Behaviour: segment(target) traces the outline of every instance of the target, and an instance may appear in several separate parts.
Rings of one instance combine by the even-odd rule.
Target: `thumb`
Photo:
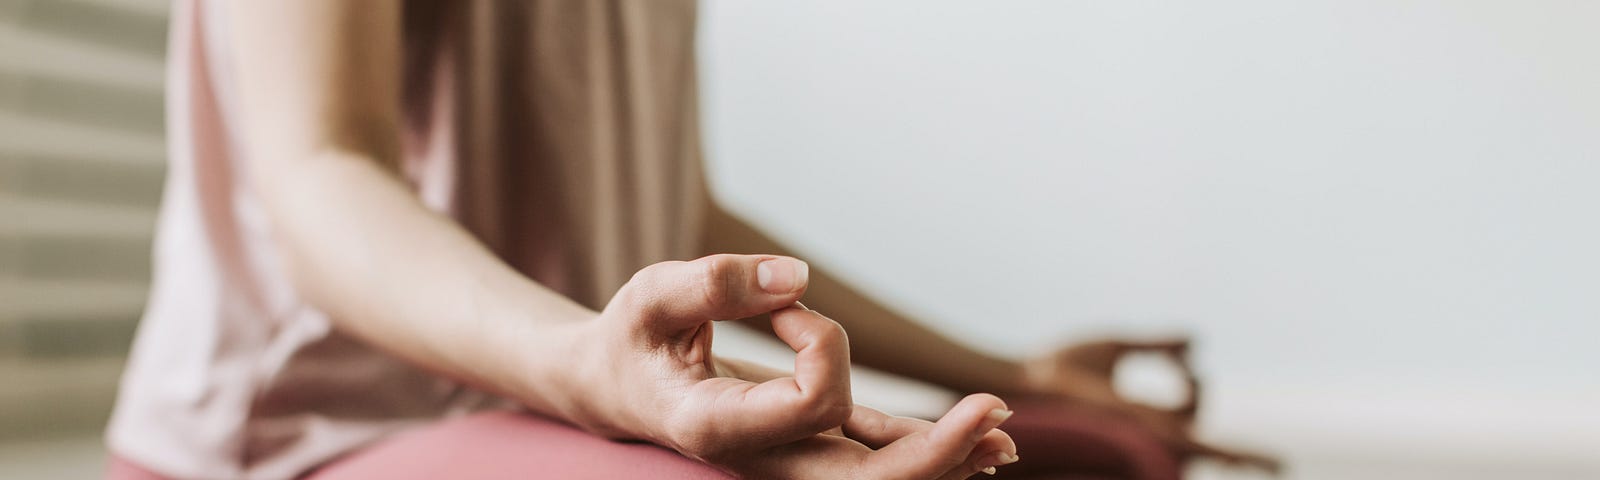
[[[639,314],[644,321],[643,328],[659,331],[678,331],[695,328],[709,321],[737,319],[774,311],[791,305],[803,295],[808,281],[808,265],[800,260],[783,256],[718,254],[686,262],[677,261],[657,263],[640,270],[613,298],[612,305],[629,309]]]

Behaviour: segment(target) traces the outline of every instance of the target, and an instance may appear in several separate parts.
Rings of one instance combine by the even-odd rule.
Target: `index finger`
[[[756,384],[735,379],[719,378],[701,381],[690,395],[702,400],[689,402],[696,410],[690,416],[696,444],[735,445],[745,451],[793,442],[842,425],[850,415],[854,405],[851,397],[848,340],[841,325],[813,311],[792,307],[772,313],[772,324],[779,337],[796,351],[795,373]]]

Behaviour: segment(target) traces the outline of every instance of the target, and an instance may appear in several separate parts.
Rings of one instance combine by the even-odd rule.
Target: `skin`
[[[1173,455],[1180,458],[1210,458],[1226,464],[1261,470],[1276,476],[1282,473],[1282,463],[1272,456],[1214,445],[1195,438],[1193,429],[1199,407],[1200,384],[1188,358],[1190,342],[1186,337],[1149,340],[1108,339],[1088,341],[1067,347],[1048,355],[1030,360],[1024,368],[1023,391],[1030,395],[1042,396],[1100,411],[1102,415],[1119,418],[1139,425],[1162,441]],[[1115,367],[1125,356],[1137,353],[1153,353],[1167,357],[1177,365],[1187,387],[1186,399],[1169,409],[1129,401],[1116,391],[1113,382]]]
[[[1189,342],[1186,338],[1154,339],[1094,339],[1071,345],[1019,362],[987,355],[933,331],[914,320],[870,298],[823,269],[813,267],[807,303],[830,313],[850,332],[852,361],[891,373],[935,383],[961,392],[991,392],[1006,397],[1040,397],[1091,409],[1136,424],[1161,440],[1173,455],[1180,458],[1207,458],[1275,473],[1282,469],[1278,460],[1266,455],[1215,445],[1196,438],[1193,428],[1198,410],[1200,383],[1187,358]],[[1174,408],[1158,408],[1130,400],[1117,393],[1113,382],[1115,367],[1127,354],[1142,352],[1165,354],[1177,364],[1188,389],[1186,401]],[[793,254],[792,250],[713,202],[702,241],[708,252],[765,252]],[[760,330],[772,331],[769,317],[750,317],[741,322]],[[896,348],[907,343],[920,346],[914,349]]]
[[[296,1],[232,3],[235,82],[245,129],[251,132],[244,167],[280,241],[292,281],[309,302],[330,313],[338,328],[416,364],[519,400],[530,408],[609,437],[649,440],[741,475],[750,477],[932,479],[960,478],[1016,459],[1014,443],[995,427],[1010,413],[998,397],[969,395],[937,422],[889,416],[851,403],[848,380],[849,342],[839,324],[815,312],[791,307],[807,290],[806,264],[785,256],[723,255],[654,265],[639,272],[601,312],[593,312],[513,271],[454,222],[425,208],[396,175],[399,146],[399,6],[395,1]],[[711,357],[709,322],[771,312],[775,332],[798,351],[795,374],[757,374]]]
[[[841,478],[958,479],[1017,460],[1015,444],[997,427],[1010,412],[995,395],[971,394],[936,422],[887,415],[852,403],[848,386],[850,360],[964,391],[1051,395],[1070,401],[1095,401],[1118,413],[1136,408],[1105,392],[1110,376],[1053,360],[1021,363],[982,355],[881,305],[834,277],[787,255],[788,250],[704,196],[711,215],[702,236],[707,252],[749,252],[757,255],[712,255],[689,262],[666,262],[642,269],[597,313],[515,272],[452,220],[426,208],[400,177],[400,5],[393,0],[285,0],[230,3],[233,85],[247,137],[244,171],[266,211],[293,283],[307,301],[332,315],[337,328],[426,369],[517,399],[529,408],[611,438],[648,440],[742,476],[765,478]],[[739,319],[773,333],[798,352],[794,373],[770,371],[710,355],[711,322]],[[1189,413],[1151,411],[1129,417],[1187,442]],[[796,305],[801,296],[840,321]],[[896,349],[909,341],[926,348]]]

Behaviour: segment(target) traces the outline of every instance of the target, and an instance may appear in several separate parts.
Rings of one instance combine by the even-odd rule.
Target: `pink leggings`
[[[498,412],[467,416],[406,432],[333,462],[308,476],[312,480],[392,479],[461,479],[543,478],[592,479],[643,478],[678,480],[728,480],[727,474],[659,447],[647,444],[612,442],[583,432],[567,425],[526,414]],[[1016,440],[1022,461],[1000,469],[1000,478],[1111,478],[1145,480],[1167,480],[1180,478],[1179,463],[1152,437],[1119,421],[1095,418],[1058,405],[1012,401],[1011,405],[1017,413],[1002,427]],[[114,458],[108,477],[115,480],[160,479],[126,461]]]

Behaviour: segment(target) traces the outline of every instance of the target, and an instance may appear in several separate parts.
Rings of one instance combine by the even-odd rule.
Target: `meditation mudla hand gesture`
[[[1136,423],[1157,437],[1176,458],[1209,457],[1226,463],[1256,468],[1275,474],[1281,473],[1281,461],[1267,455],[1218,446],[1196,439],[1193,430],[1199,408],[1200,383],[1188,359],[1190,343],[1187,338],[1148,340],[1110,338],[1075,343],[1026,362],[1023,368],[1023,394],[1046,397],[1089,408],[1103,415],[1121,418]],[[1186,397],[1175,406],[1164,408],[1130,400],[1118,392],[1113,382],[1117,365],[1130,354],[1149,353],[1164,356],[1177,366],[1186,388]]]
[[[844,330],[832,320],[797,303],[807,287],[807,265],[793,258],[757,255],[715,255],[688,262],[662,262],[639,271],[610,301],[595,321],[584,323],[585,348],[574,376],[581,397],[596,400],[573,406],[566,416],[588,430],[613,438],[650,440],[747,478],[957,479],[1017,460],[1012,439],[996,428],[1011,413],[999,398],[981,393],[967,397],[936,423],[890,415],[852,403],[849,380],[849,345]],[[793,374],[769,371],[744,363],[715,359],[712,354],[713,322],[747,317],[770,313],[775,334],[797,352]]]

